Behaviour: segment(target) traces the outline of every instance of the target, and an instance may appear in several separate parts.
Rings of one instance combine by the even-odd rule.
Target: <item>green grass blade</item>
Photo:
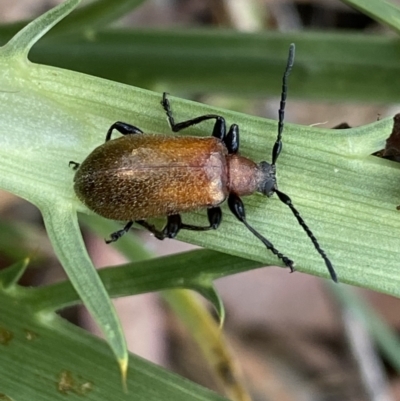
[[[68,323],[53,313],[33,313],[25,297],[26,290],[17,287],[5,292],[0,287],[0,340],[1,352],[0,375],[0,398],[7,396],[16,401],[54,401],[70,399],[86,399],[94,401],[132,401],[156,401],[163,400],[186,401],[227,401],[227,399],[167,371],[134,355],[130,355],[127,382],[128,392],[124,392],[117,366],[113,355],[105,342]]]
[[[7,44],[3,46],[1,50],[3,58],[8,57],[19,57],[19,59],[25,61],[32,46],[54,26],[58,23],[76,7],[80,2],[80,0],[68,0],[44,14],[40,16],[33,22],[26,26],[9,40]]]
[[[72,14],[71,18],[66,19],[55,28],[51,33],[50,38],[54,38],[57,34],[70,34],[77,37],[81,40],[83,32],[91,36],[90,33],[94,33],[94,30],[102,28],[124,16],[131,11],[142,4],[146,0],[118,0],[117,2],[114,0],[97,0],[78,9]]]
[[[373,310],[371,306],[356,293],[355,289],[345,286],[330,286],[331,289],[339,301],[347,308],[348,308],[360,318],[377,344],[387,361],[400,373],[400,342],[398,334],[392,329],[383,320],[379,314]]]
[[[121,266],[106,268],[98,271],[108,293],[112,298],[175,288],[185,288],[194,289],[209,285],[216,279],[229,275],[261,267],[261,263],[209,250],[198,250],[129,264]],[[35,305],[36,310],[56,310],[81,302],[70,282],[63,282],[49,286],[38,288],[30,293],[30,302]]]
[[[400,33],[400,9],[397,5],[392,2],[383,0],[343,0],[341,1],[369,16],[373,19],[393,29],[398,33]]]
[[[146,0],[118,0],[118,2],[111,0],[97,0],[85,5],[74,11],[70,18],[64,20],[52,30],[47,39],[56,37],[61,34],[69,34],[82,40],[82,34],[91,35],[97,29],[102,28],[124,16],[142,4]],[[0,24],[0,42],[6,43],[25,26],[31,22],[27,20],[10,23]]]
[[[95,42],[85,39],[69,39],[59,43],[40,42],[32,53],[32,60],[43,63],[71,69],[138,86],[150,88],[158,87],[171,93],[188,92],[225,93],[239,95],[264,95],[279,94],[283,66],[286,61],[288,47],[291,42],[296,42],[296,62],[290,81],[290,97],[330,101],[397,102],[400,83],[400,43],[397,38],[363,34],[340,34],[317,32],[279,34],[273,31],[257,34],[244,34],[236,32],[213,31],[143,30],[118,30],[97,32]]]

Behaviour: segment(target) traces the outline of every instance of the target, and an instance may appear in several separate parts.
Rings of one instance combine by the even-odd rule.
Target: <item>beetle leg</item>
[[[167,217],[167,223],[162,232],[165,238],[166,237],[171,238],[175,238],[179,231],[180,231],[182,223],[181,216],[178,214],[174,214],[176,215],[171,215]]]
[[[155,237],[161,240],[162,240],[166,237],[163,235],[163,231],[159,230],[153,225],[144,220],[136,220],[135,223],[142,226],[152,233],[153,233]]]
[[[105,142],[109,141],[111,139],[112,131],[115,129],[119,132],[124,135],[139,134],[143,133],[143,131],[136,127],[127,123],[122,122],[118,121],[111,125],[107,133]]]
[[[343,122],[339,124],[331,128],[334,129],[347,129],[352,128],[347,122]]]
[[[290,259],[285,256],[276,249],[271,242],[270,242],[260,234],[251,226],[247,223],[245,215],[245,210],[244,205],[239,196],[233,193],[231,193],[228,198],[228,204],[231,211],[239,221],[240,221],[247,227],[249,231],[259,239],[266,247],[269,250],[285,263],[285,265],[290,268],[291,272],[295,271],[294,270],[294,262]]]
[[[228,151],[228,154],[235,154],[238,152],[239,148],[239,126],[236,124],[232,124],[228,132],[223,139],[222,139]]]
[[[73,170],[77,170],[79,167],[80,165],[81,164],[73,161],[70,161],[69,163],[69,167],[71,167],[72,165]]]
[[[210,208],[207,212],[210,225],[205,227],[183,224],[180,214],[171,215],[167,217],[167,223],[163,229],[159,230],[153,225],[144,220],[138,220],[134,222],[138,224],[145,228],[152,233],[153,233],[156,238],[162,240],[166,238],[175,238],[180,230],[183,229],[195,231],[205,231],[218,228],[221,222],[222,218],[222,211],[219,207]]]
[[[215,119],[215,122],[212,134],[212,136],[222,140],[226,137],[226,124],[225,120],[222,116],[211,114],[201,116],[181,122],[176,123],[172,115],[172,112],[169,100],[166,93],[164,91],[161,103],[167,115],[168,121],[173,132],[178,132],[181,130],[208,120]]]
[[[218,228],[222,220],[222,212],[220,207],[214,207],[207,210],[208,220],[210,224],[207,226],[203,227],[184,224],[182,222],[181,226],[181,229],[183,229],[195,231],[205,231]]]
[[[178,214],[174,215],[167,216],[167,222],[165,226],[162,230],[158,230],[155,226],[149,223],[145,220],[138,220],[134,222],[138,224],[145,228],[149,231],[154,234],[157,239],[162,240],[166,238],[175,238],[178,233],[182,225],[181,220],[181,216]]]
[[[212,136],[221,140],[227,148],[229,154],[236,154],[239,149],[239,128],[237,124],[232,124],[227,134],[226,131],[226,123],[224,117],[212,114],[200,116],[189,120],[178,123],[175,123],[172,113],[170,103],[165,92],[164,91],[161,103],[166,113],[170,125],[173,132],[178,132],[183,129],[210,119],[215,119],[215,123],[213,129]]]
[[[124,228],[115,232],[110,235],[110,240],[106,240],[104,241],[108,244],[114,242],[115,242],[120,238],[126,233],[129,231],[133,224],[133,221],[129,221],[125,226]]]

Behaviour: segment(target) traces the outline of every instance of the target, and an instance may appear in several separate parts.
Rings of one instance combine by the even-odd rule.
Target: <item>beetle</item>
[[[293,272],[294,262],[275,248],[273,244],[257,231],[247,222],[244,205],[240,197],[252,194],[257,191],[269,197],[275,193],[281,201],[288,206],[324,261],[332,279],[337,283],[337,277],[331,262],[288,196],[278,189],[276,177],[276,163],[282,149],[282,136],[284,124],[284,115],[287,93],[287,81],[294,62],[295,46],[291,43],[286,68],[283,76],[278,125],[278,134],[272,152],[272,164],[265,161],[257,163],[239,154],[239,126],[233,123],[227,132],[225,119],[221,115],[211,114],[204,115],[181,122],[175,122],[167,94],[163,94],[161,103],[173,132],[178,132],[192,126],[208,120],[215,120],[211,137],[172,136],[144,134],[142,130],[130,124],[119,121],[112,124],[106,135],[105,143],[95,149],[81,164],[70,162],[76,171],[74,179],[74,189],[79,199],[91,210],[105,218],[122,221],[128,221],[124,228],[113,233],[107,243],[116,241],[131,228],[134,223],[146,228],[159,239],[174,238],[180,230],[205,231],[218,228],[222,219],[221,204],[226,200],[233,215]],[[204,226],[189,225],[182,222],[181,213],[196,210],[207,207],[208,225]],[[146,220],[158,216],[167,216],[166,226],[160,230]],[[123,135],[116,139],[111,139],[114,129]]]

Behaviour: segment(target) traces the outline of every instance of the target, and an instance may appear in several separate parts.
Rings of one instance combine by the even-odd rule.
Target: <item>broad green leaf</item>
[[[70,160],[81,162],[92,149],[102,143],[108,127],[116,120],[131,122],[147,132],[169,133],[159,94],[60,69],[28,63],[22,58],[27,49],[19,49],[15,40],[0,60],[2,74],[0,80],[3,91],[0,95],[3,106],[0,142],[0,186],[36,204],[42,211],[51,239],[60,259],[90,310],[98,312],[97,320],[102,325],[115,352],[120,356],[123,349],[122,335],[112,309],[108,308],[105,293],[100,286],[84,248],[76,222],[76,210],[86,211],[73,194],[73,171],[67,167]],[[386,119],[370,125],[348,130],[336,131],[286,124],[284,135],[284,148],[278,163],[278,176],[281,189],[288,193],[336,267],[340,280],[399,296],[398,242],[400,223],[396,206],[400,203],[397,189],[398,165],[368,155],[382,148],[391,131],[392,119]],[[259,194],[245,199],[248,220],[280,250],[296,261],[298,270],[328,276],[324,264],[288,209],[275,198],[267,199]],[[229,123],[237,122],[241,127],[241,152],[255,160],[269,160],[276,133],[276,122],[248,116],[170,97],[173,110],[177,121],[208,113],[221,113]],[[182,233],[179,238],[216,250],[268,264],[277,264],[278,260],[225,209],[224,223],[219,231],[204,233]],[[207,123],[186,131],[192,135],[210,135],[212,125]],[[204,224],[204,211],[185,216],[187,223]],[[91,305],[93,293],[98,293],[100,298]],[[297,81],[295,64],[291,80]],[[29,46],[33,39],[23,40]],[[41,30],[31,37],[39,37]],[[102,314],[106,307],[110,314]],[[114,322],[107,326],[106,320]]]
[[[383,147],[392,127],[392,119],[385,119],[363,127],[338,131],[286,124],[284,135],[284,148],[278,164],[278,176],[281,189],[288,193],[336,267],[340,280],[398,295],[399,271],[397,263],[397,239],[400,222],[396,208],[399,196],[396,187],[398,165],[368,155]],[[38,205],[41,209],[76,210],[85,210],[75,197],[72,186],[74,172],[67,167],[70,160],[81,162],[89,151],[103,142],[108,127],[116,120],[128,121],[148,132],[169,133],[158,94],[72,72],[34,64],[20,65],[16,68],[6,60],[1,68],[7,73],[3,87],[8,90],[0,94],[4,105],[2,122],[1,151],[4,155],[0,167],[0,184],[3,188],[16,193]],[[324,264],[288,209],[275,198],[267,199],[259,194],[245,199],[248,220],[280,250],[294,259],[299,270],[327,276]],[[276,122],[218,109],[170,97],[173,110],[177,121],[208,113],[221,113],[229,123],[237,122],[241,127],[241,152],[255,160],[268,160],[276,134]],[[206,233],[182,233],[179,238],[220,251],[271,264],[278,264],[277,260],[224,207],[224,221],[220,230]],[[68,240],[74,246],[78,232],[65,230],[63,221],[47,219],[46,224],[59,239],[50,238],[60,244]],[[199,127],[188,129],[187,135],[210,135],[212,125],[206,123]],[[204,224],[204,211],[184,217],[188,223]],[[75,262],[81,276],[90,267],[84,256]],[[59,256],[63,264],[67,264],[68,253]],[[296,78],[296,63],[291,78]],[[40,191],[37,184],[40,176]]]

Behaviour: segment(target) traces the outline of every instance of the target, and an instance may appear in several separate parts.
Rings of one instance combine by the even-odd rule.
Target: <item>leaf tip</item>
[[[4,57],[14,57],[26,59],[31,47],[55,25],[75,9],[81,0],[66,0],[66,1],[48,11],[31,22],[17,33],[8,43],[1,48],[1,55]]]
[[[125,393],[128,393],[127,379],[128,365],[128,356],[118,360],[119,368],[120,366],[121,377],[123,389]]]
[[[17,262],[0,272],[0,281],[2,284],[3,288],[9,288],[16,284],[22,276],[26,270],[26,269],[31,259],[27,257],[22,260]]]

